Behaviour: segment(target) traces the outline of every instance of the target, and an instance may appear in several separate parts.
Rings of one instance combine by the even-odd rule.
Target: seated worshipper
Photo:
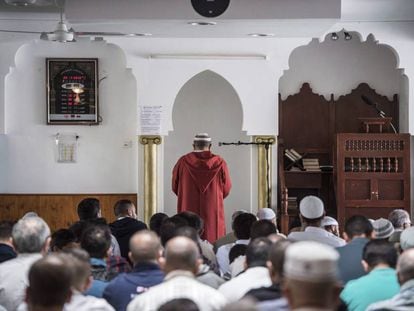
[[[231,227],[232,225],[232,231],[228,233],[224,236],[220,238],[213,243],[213,249],[216,254],[218,249],[222,245],[234,243],[237,239],[234,234],[234,228],[233,226],[235,218],[239,215],[243,213],[246,213],[246,211],[242,210],[238,210],[234,212],[233,211],[232,218],[231,216],[232,220]]]
[[[251,227],[251,231],[250,236],[251,240],[252,240],[259,237],[268,237],[269,235],[277,233],[276,225],[269,220],[262,219],[264,220],[259,220],[253,223]]]
[[[159,311],[197,311],[201,310],[198,307],[192,300],[184,298],[177,298],[179,299],[174,299],[162,305],[158,310]]]
[[[163,213],[156,213],[152,215],[149,222],[149,228],[150,230],[155,232],[159,237],[160,235],[160,228],[164,220],[169,218],[167,214]]]
[[[250,234],[251,240],[261,237],[267,237],[273,234],[276,234],[277,230],[275,224],[268,220],[262,219],[264,220],[259,220],[253,223]],[[237,257],[232,260],[229,253],[231,277],[233,278],[245,270],[245,256]],[[233,248],[240,245],[240,244],[233,246]]]
[[[51,254],[35,262],[31,267],[28,274],[29,283],[26,290],[26,299],[27,309],[31,311],[49,311],[63,310],[64,304],[70,301],[72,294],[71,287],[72,271],[67,268],[69,259],[64,254]]]
[[[267,238],[258,238],[253,240],[248,244],[246,252],[246,270],[242,273],[228,281],[219,287],[219,291],[224,295],[229,302],[233,302],[238,300],[243,297],[246,293],[252,289],[270,285],[272,284],[266,264],[271,243]]]
[[[340,287],[336,279],[338,254],[334,249],[326,245],[312,241],[301,241],[288,246],[285,256],[284,269],[284,287],[283,289],[284,295],[288,301],[291,310],[334,310],[338,307]],[[272,310],[280,310],[276,308]]]
[[[253,289],[246,293],[246,297],[253,297],[256,301],[261,302],[258,306],[260,310],[280,310],[284,302],[285,304],[285,308],[288,309],[287,301],[283,298],[281,286],[283,275],[283,270],[285,254],[287,247],[293,243],[288,240],[280,240],[270,246],[269,254],[267,262],[267,266],[272,283],[270,286]]]
[[[402,232],[400,238],[400,248],[402,252],[403,252],[409,249],[414,248],[414,227],[409,227]]]
[[[128,259],[129,247],[129,241],[133,234],[140,230],[147,229],[147,225],[144,223],[136,219],[137,218],[136,209],[135,205],[129,200],[120,200],[115,203],[114,209],[114,213],[117,219],[117,220],[109,224],[109,227],[113,236],[116,238],[120,248],[120,252],[122,257]]]
[[[203,311],[218,310],[225,305],[226,301],[224,297],[216,290],[195,280],[194,275],[198,271],[198,267],[202,261],[199,258],[200,254],[196,243],[185,237],[176,237],[169,240],[166,245],[164,257],[160,258],[160,265],[166,274],[164,281],[160,284],[152,287],[147,291],[135,297],[127,307],[127,311],[150,310],[158,310],[158,308],[167,302],[177,298],[187,298],[196,303],[199,309]]]
[[[58,252],[63,250],[67,248],[74,248],[79,247],[79,245],[76,241],[76,237],[72,230],[66,229],[60,229],[55,232],[51,235],[50,250],[52,252]]]
[[[257,213],[257,218],[260,220],[267,220],[271,222],[276,226],[276,214],[272,209],[268,208],[259,208],[258,212]]]
[[[218,266],[216,257],[213,248],[212,244],[209,241],[201,239],[201,236],[204,230],[204,222],[202,218],[198,215],[195,213],[189,211],[185,211],[178,214],[179,215],[187,220],[189,226],[193,228],[197,231],[198,235],[198,244],[200,245],[201,249],[202,255],[209,260],[209,262],[216,266]],[[218,268],[217,271],[218,273]]]
[[[394,232],[394,228],[392,224],[389,220],[382,218],[380,218],[375,220],[372,224],[373,228],[373,239],[380,239],[389,240],[389,239]]]
[[[388,311],[399,310],[414,310],[414,249],[409,249],[400,256],[397,263],[397,273],[399,284],[401,285],[400,292],[396,295],[390,299],[372,304],[368,307],[367,311],[383,311],[390,310]]]
[[[130,266],[127,260],[120,256],[116,256],[112,254],[111,250],[106,258],[107,271],[109,275],[116,275],[123,272],[130,272],[131,270]],[[75,234],[77,243],[80,244],[83,233],[88,227],[97,225],[107,227],[109,228],[104,218],[99,218],[85,221],[80,221],[72,225],[69,229]],[[111,242],[112,244],[112,237]]]
[[[339,233],[339,225],[336,219],[332,217],[328,216],[326,216],[322,219],[321,224],[321,228],[322,228],[338,237],[340,236]]]
[[[243,244],[247,245],[250,240],[250,232],[252,224],[257,220],[256,216],[252,214],[248,213],[243,213],[235,218],[233,226],[235,235],[237,239],[234,243],[227,244],[220,247],[217,251],[216,255],[220,270],[221,275],[225,277],[225,278],[229,276],[231,272],[229,262],[229,253],[231,248],[236,244]]]
[[[8,222],[4,221],[0,223],[0,263],[1,263],[14,258],[17,256],[16,252],[13,246],[12,239],[12,230],[13,226],[11,222]]]
[[[199,269],[196,275],[196,279],[200,282],[204,284],[212,287],[216,289],[226,281],[218,276],[211,267],[211,264],[208,259],[204,257],[201,251],[201,247],[199,243],[199,237],[197,231],[191,227],[187,226],[185,227],[181,227],[176,229],[174,233],[174,237],[183,236],[189,238],[196,243],[199,249],[200,253],[200,258],[203,262],[199,265]]]
[[[399,292],[399,286],[395,270],[395,266],[397,261],[397,253],[393,245],[386,240],[370,240],[365,246],[363,252],[363,265],[368,274],[357,279],[349,281],[341,293],[341,298],[346,304],[349,311],[365,311],[370,304],[383,300],[391,298]]]
[[[50,236],[50,229],[44,220],[39,217],[28,217],[18,221],[14,226],[12,232],[13,245],[18,254],[16,258],[7,261],[0,264],[0,305],[4,307],[9,311],[14,310],[22,303],[24,299],[26,286],[28,285],[28,272],[32,264],[43,256],[49,248]]]
[[[411,227],[411,221],[410,216],[407,211],[406,211],[402,209],[395,209],[389,214],[388,219],[392,224],[394,228],[394,233],[390,236],[389,241],[393,243],[399,243],[400,241],[400,236],[402,231],[407,228]]]
[[[158,260],[161,256],[162,250],[161,243],[156,233],[146,230],[141,230],[133,235],[130,241],[130,250],[129,255],[130,259],[133,263],[133,270],[129,273],[124,273],[119,275],[108,284],[104,291],[103,296],[117,311],[121,311],[126,310],[127,306],[134,297],[146,291],[152,286],[156,285],[162,282],[165,274],[159,269]]]
[[[299,206],[300,214],[300,218],[305,228],[303,232],[292,232],[288,235],[288,239],[297,241],[310,240],[318,242],[329,245],[333,247],[337,247],[345,245],[345,241],[331,233],[321,228],[321,221],[323,218],[325,213],[324,210],[324,205],[321,199],[315,196],[305,196],[300,202]]]
[[[91,310],[110,311],[114,310],[110,304],[105,299],[93,297],[93,296],[83,294],[88,290],[92,283],[90,260],[88,253],[84,250],[79,248],[74,248],[70,249],[66,249],[62,252],[70,257],[70,261],[67,267],[72,270],[72,298],[70,302],[65,304],[64,311],[87,311]]]
[[[183,217],[179,215],[175,215],[171,217],[163,221],[163,222],[160,229],[160,237],[162,246],[166,247],[165,246],[169,239],[173,238],[176,230],[177,228],[189,226],[187,220]]]
[[[101,209],[99,200],[95,198],[85,198],[78,204],[77,211],[78,216],[81,221],[87,221],[95,220],[101,217]],[[115,237],[111,233],[111,251],[112,255],[117,256],[121,256],[120,249],[119,245]]]
[[[244,271],[245,269],[245,256],[247,248],[247,245],[243,244],[235,244],[231,249],[229,253],[229,261],[230,265],[231,277],[232,278],[238,275]]]
[[[90,289],[85,294],[101,298],[104,290],[110,280],[111,280],[117,275],[108,273],[107,266],[105,259],[110,251],[110,229],[106,226],[97,225],[93,226],[90,226],[83,232],[81,240],[81,248],[87,251],[90,257],[91,270],[92,276],[94,280]]]
[[[364,247],[371,237],[373,229],[371,222],[365,216],[359,215],[354,215],[346,220],[343,236],[347,244],[344,246],[336,248],[339,254],[338,266],[339,272],[339,278],[344,286],[350,280],[356,279],[366,274],[366,273],[362,265],[362,255]]]

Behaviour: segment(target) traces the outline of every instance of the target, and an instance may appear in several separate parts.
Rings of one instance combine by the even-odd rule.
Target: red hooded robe
[[[196,213],[203,219],[205,223],[202,238],[207,240],[213,242],[225,234],[224,206],[223,202],[224,198],[228,195],[231,188],[231,182],[226,162],[220,156],[212,154],[209,150],[200,152],[191,152],[181,157],[176,164],[173,170],[172,185],[172,189],[178,197],[177,204],[177,212],[190,211]]]

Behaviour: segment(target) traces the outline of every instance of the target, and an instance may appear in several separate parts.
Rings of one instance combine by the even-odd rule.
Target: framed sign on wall
[[[98,59],[94,58],[46,58],[47,88],[47,124],[51,125],[55,124],[66,125],[80,124],[91,125],[95,125],[99,124],[98,104]]]

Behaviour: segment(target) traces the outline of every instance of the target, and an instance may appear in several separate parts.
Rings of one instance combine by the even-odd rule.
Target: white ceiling
[[[228,38],[237,37],[242,38],[251,33],[271,33],[278,37],[320,37],[336,23],[360,21],[367,22],[384,22],[388,23],[414,21],[414,0],[236,0],[232,0],[229,8],[222,16],[212,19],[203,18],[196,13],[191,6],[190,0],[66,0],[65,15],[70,25],[74,27],[76,31],[112,31],[130,33],[151,33],[155,37],[183,37]],[[5,4],[4,0],[0,0],[0,29],[42,31],[53,31],[59,16],[59,10],[53,6],[43,6],[24,8],[10,6]],[[192,26],[187,23],[195,20],[212,20],[218,24],[212,26]],[[1,34],[1,38],[11,39],[26,36],[21,34]],[[28,35],[28,37],[37,37],[37,35]]]

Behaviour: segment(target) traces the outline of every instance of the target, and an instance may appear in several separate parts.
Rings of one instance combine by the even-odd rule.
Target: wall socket
[[[133,144],[132,140],[127,140],[129,141],[124,141],[122,147],[126,149],[128,148],[132,148],[132,144]]]

